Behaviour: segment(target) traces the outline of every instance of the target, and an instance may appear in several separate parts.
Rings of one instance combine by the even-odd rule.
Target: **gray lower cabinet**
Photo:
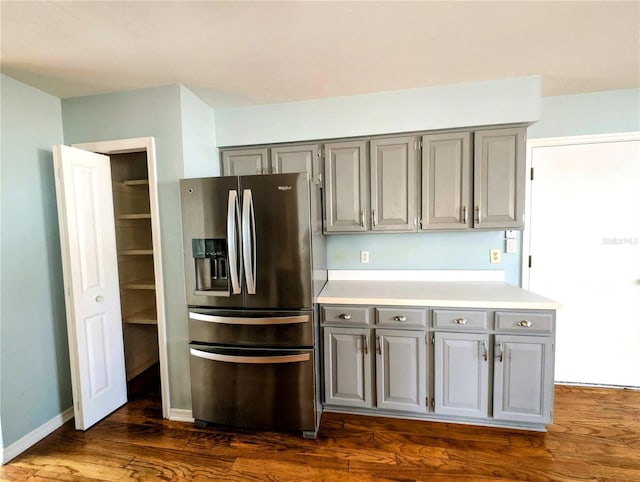
[[[520,229],[524,226],[525,178],[525,140],[526,130],[522,128],[494,129],[474,132],[474,228]]]
[[[268,150],[265,148],[257,148],[253,149],[230,149],[221,151],[222,171],[222,175],[227,176],[254,175],[259,174],[264,174],[269,172]]]
[[[325,188],[324,192],[325,216],[324,231],[328,233],[341,232],[363,232],[370,229],[369,202],[369,159],[367,141],[350,141],[325,144]]]
[[[486,418],[489,414],[488,410],[489,368],[488,358],[489,338],[488,334],[436,332],[434,336],[434,396],[435,402],[434,413],[439,414],[478,418]]]
[[[435,134],[422,136],[421,185],[421,217],[420,230],[444,229],[451,230],[467,229],[472,227],[472,211],[471,132],[455,132],[457,133]]]
[[[372,397],[371,384],[372,380],[371,367],[371,352],[369,345],[370,330],[355,328],[324,328],[324,365],[325,403],[353,407],[370,408],[372,404]]]
[[[377,397],[376,404],[378,408],[394,410],[426,412],[426,403],[427,391],[426,387],[427,375],[425,332],[421,331],[397,330],[376,329],[376,391]]]
[[[395,414],[429,420],[455,420],[496,426],[541,429],[552,421],[554,376],[554,348],[555,314],[554,310],[500,310],[444,307],[440,308],[350,305],[321,305],[324,348],[324,402],[327,408],[337,410],[341,408],[369,413]]]
[[[553,403],[553,341],[552,337],[516,335],[495,335],[494,361],[493,406],[493,415],[494,419],[539,423],[550,423]]]

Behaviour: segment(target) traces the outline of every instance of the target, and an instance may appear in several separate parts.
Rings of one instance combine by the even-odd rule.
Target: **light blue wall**
[[[539,138],[602,134],[635,131],[640,131],[640,89],[623,90],[599,92],[575,95],[546,97],[542,99],[542,119],[527,130],[529,139]]]
[[[1,335],[0,366],[0,414],[4,447],[10,445],[70,407],[72,402],[61,262],[52,156],[52,145],[62,143],[63,135],[60,99],[54,97],[2,75],[0,83],[1,97],[1,139],[0,194],[1,204],[0,331]]]
[[[178,181],[184,174],[181,110],[181,88],[178,84],[161,87],[67,99],[62,101],[62,112],[66,144],[150,136],[155,137],[156,148],[164,285],[166,305],[168,353],[171,408],[190,408],[190,388],[188,376],[187,337],[179,196]]]
[[[528,77],[443,86],[296,102],[216,110],[216,134],[218,146],[243,145],[366,135],[473,126],[537,121],[540,117],[540,77]]]
[[[489,264],[489,252],[491,248],[505,249],[505,231],[469,232],[414,233],[406,234],[378,234],[326,236],[327,250],[331,255],[328,261],[328,269],[403,269],[474,270],[478,269],[489,270],[504,270],[506,282],[516,285],[520,284],[520,252],[510,254],[502,253],[502,262],[498,264]],[[370,251],[370,263],[360,264],[360,250]]]
[[[184,173],[184,178],[215,176],[220,175],[220,166],[218,160],[218,150],[216,146],[215,129],[215,117],[213,109],[205,103],[190,90],[180,84],[181,117],[183,149]]]
[[[521,78],[442,86],[419,89],[222,110],[216,111],[216,129],[218,145],[223,146],[317,139],[484,125],[534,122],[540,118],[540,77]],[[520,285],[520,272],[521,246],[515,254],[504,254],[502,264],[489,265],[489,248],[504,248],[504,231],[489,232],[347,235],[327,235],[327,260],[329,269],[499,269],[505,270],[505,279],[512,284]],[[371,263],[359,264],[359,250],[370,250]]]

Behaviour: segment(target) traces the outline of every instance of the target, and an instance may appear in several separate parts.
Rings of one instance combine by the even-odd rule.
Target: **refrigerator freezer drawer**
[[[220,348],[207,345],[190,344],[190,362],[193,417],[197,420],[223,425],[251,429],[294,431],[314,431],[316,426],[316,405],[314,385],[314,350],[268,350]]]
[[[262,347],[310,347],[314,345],[313,329],[313,311],[280,311],[276,312],[260,311],[235,311],[195,308],[190,308],[189,313],[189,336],[191,340],[203,343],[219,345],[232,345]]]

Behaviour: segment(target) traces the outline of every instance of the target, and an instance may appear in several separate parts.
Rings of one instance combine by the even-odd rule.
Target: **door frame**
[[[154,137],[135,138],[72,144],[72,147],[106,155],[146,151],[147,157],[147,167],[149,183],[149,189],[154,267],[157,317],[157,326],[162,408],[163,419],[170,419],[170,396],[166,328],[165,301],[160,226],[160,222],[157,183],[157,166],[155,150],[155,141]]]
[[[531,171],[534,153],[534,149],[549,147],[615,142],[636,141],[640,140],[640,131],[630,131],[630,132],[606,134],[585,135],[532,139],[527,139],[526,146],[526,166],[525,171],[526,175],[525,198],[525,226],[522,235],[521,279],[521,287],[525,289],[529,289],[530,270],[528,261],[531,254],[530,250],[532,205],[532,188]]]

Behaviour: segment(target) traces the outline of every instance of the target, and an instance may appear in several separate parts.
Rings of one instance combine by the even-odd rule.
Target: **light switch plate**
[[[490,263],[493,264],[497,264],[501,263],[501,250],[499,249],[490,249]]]
[[[360,251],[360,262],[363,263],[369,263],[369,252],[367,251]]]
[[[506,253],[515,253],[517,250],[517,244],[516,239],[512,239],[510,238],[506,240]]]

